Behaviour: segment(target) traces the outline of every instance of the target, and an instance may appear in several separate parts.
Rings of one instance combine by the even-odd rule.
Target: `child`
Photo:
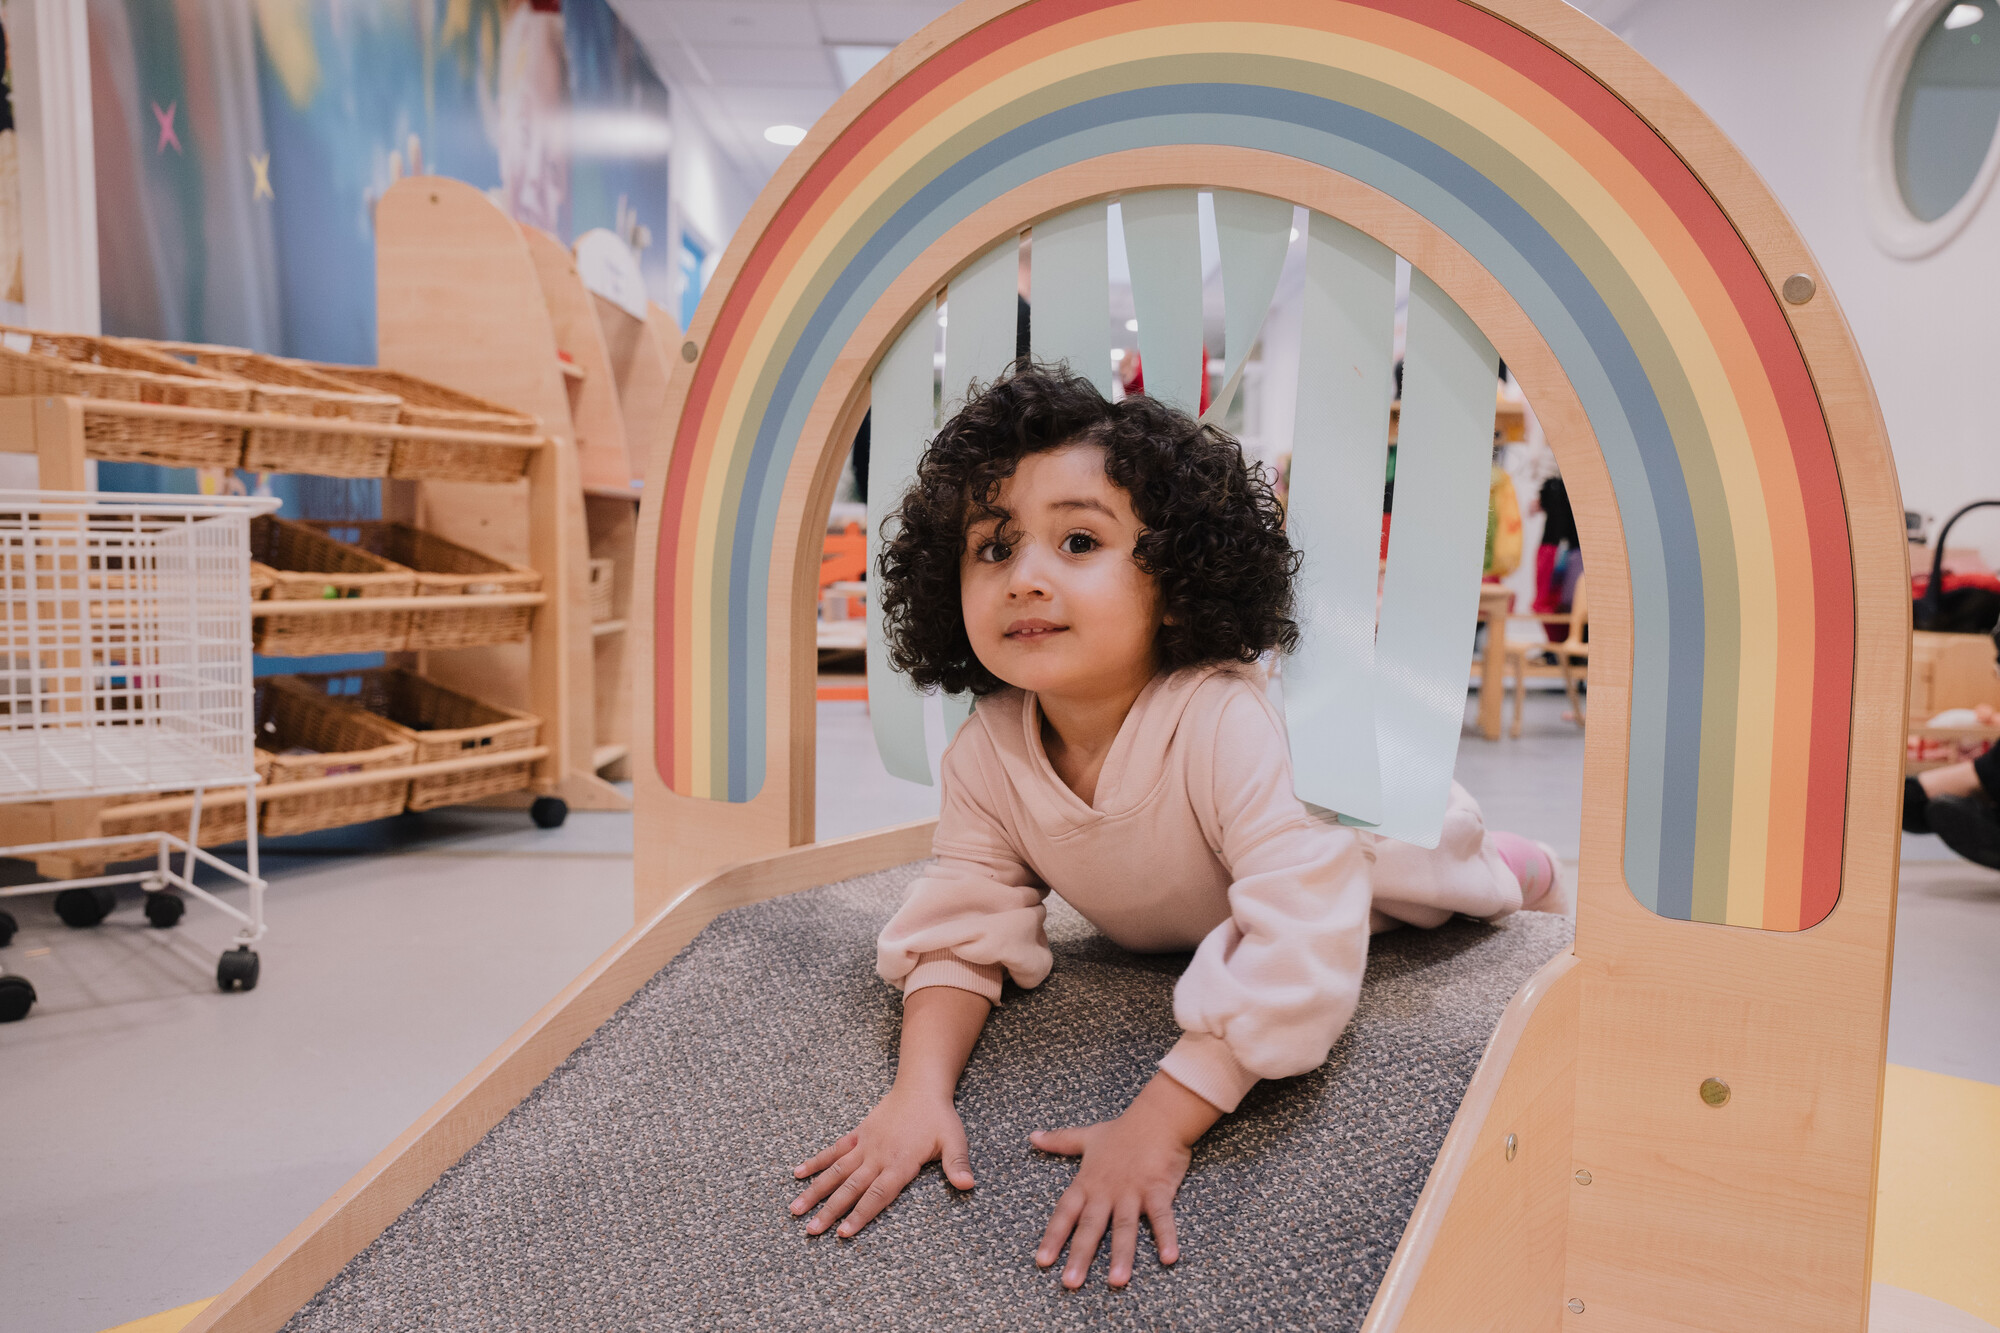
[[[1171,1206],[1197,1140],[1260,1079],[1294,1076],[1319,1066],[1354,1012],[1371,931],[1564,906],[1555,859],[1545,846],[1485,830],[1476,803],[1455,785],[1438,849],[1424,850],[1314,817],[1294,795],[1283,721],[1266,697],[1260,656],[1297,645],[1290,584],[1298,565],[1269,485],[1228,436],[1142,395],[1107,404],[1087,379],[1024,365],[967,404],[925,451],[880,564],[879,588],[891,660],[920,686],[978,695],[978,707],[945,754],[935,856],[879,939],[878,971],[906,997],[896,1083],[858,1127],[794,1171],[817,1178],[790,1205],[795,1216],[822,1204],[806,1230],[854,1236],[933,1159],[959,1190],[975,1185],[954,1089],[1006,976],[1031,989],[1051,971],[1042,899],[1056,891],[1116,943],[1140,951],[1195,951],[1175,991],[1174,1014],[1184,1033],[1131,1106],[1112,1121],[1033,1134],[1036,1148],[1083,1159],[1034,1256],[1046,1268],[1069,1242],[1063,1284],[1077,1289],[1108,1229],[1111,1286],[1131,1280],[1140,1217],[1149,1220],[1162,1264],[1178,1259]]]

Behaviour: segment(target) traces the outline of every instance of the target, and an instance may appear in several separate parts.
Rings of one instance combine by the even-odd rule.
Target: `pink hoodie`
[[[1004,973],[1025,989],[1040,984],[1052,967],[1042,898],[1056,891],[1114,942],[1140,952],[1196,951],[1175,989],[1174,1013],[1185,1034],[1159,1063],[1173,1078],[1226,1112],[1259,1080],[1303,1074],[1321,1064],[1355,1009],[1371,931],[1402,922],[1433,927],[1459,912],[1494,920],[1521,907],[1520,884],[1491,845],[1475,803],[1456,786],[1438,850],[1425,850],[1351,829],[1309,811],[1294,795],[1284,723],[1269,701],[1259,668],[1210,666],[1157,677],[1141,692],[1103,764],[1093,805],[1083,802],[1054,772],[1043,749],[1036,697],[1011,689],[984,698],[946,753],[935,858],[878,939],[878,972],[906,992],[947,984],[999,1001]]]

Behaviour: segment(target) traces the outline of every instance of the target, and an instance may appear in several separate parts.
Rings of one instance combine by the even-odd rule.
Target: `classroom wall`
[[[1875,61],[1887,35],[1893,0],[1609,0],[1586,6],[1677,82],[1732,138],[1771,187],[1815,252],[1853,327],[1885,414],[1907,507],[1942,519],[1968,499],[2000,496],[2000,424],[1988,398],[2000,328],[2000,198],[1989,196],[1965,229],[1942,249],[1921,260],[1896,259],[1881,250],[1870,234],[1860,172],[1864,99]],[[1980,514],[1954,529],[1953,546],[1964,537],[2000,560],[2000,521]]]

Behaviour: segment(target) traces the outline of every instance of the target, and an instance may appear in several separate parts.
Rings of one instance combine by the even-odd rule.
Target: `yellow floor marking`
[[[1940,1300],[1995,1324],[2000,1319],[2000,1188],[2000,1087],[1892,1064],[1887,1069],[1875,1238],[1874,1280]],[[211,1302],[203,1300],[119,1326],[105,1333],[178,1333]]]
[[[214,1298],[205,1298],[174,1309],[159,1313],[117,1326],[104,1333],[178,1333],[209,1305]]]
[[[1875,1231],[1874,1280],[1932,1297],[2000,1325],[2000,1184],[2000,1086],[1890,1064],[1887,1070]]]

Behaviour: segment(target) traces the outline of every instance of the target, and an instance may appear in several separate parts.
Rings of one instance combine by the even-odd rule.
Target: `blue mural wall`
[[[654,300],[669,303],[673,261],[665,252],[668,197],[668,94],[632,35],[602,0],[88,0],[103,328],[111,334],[207,342],[332,362],[372,364],[375,358],[373,205],[394,181],[407,174],[446,174],[484,189],[513,217],[568,242],[586,229],[606,227],[635,247]],[[262,481],[292,516],[360,518],[380,513],[376,482],[277,476]],[[133,464],[99,465],[104,490],[192,492],[201,484],[193,473]]]

